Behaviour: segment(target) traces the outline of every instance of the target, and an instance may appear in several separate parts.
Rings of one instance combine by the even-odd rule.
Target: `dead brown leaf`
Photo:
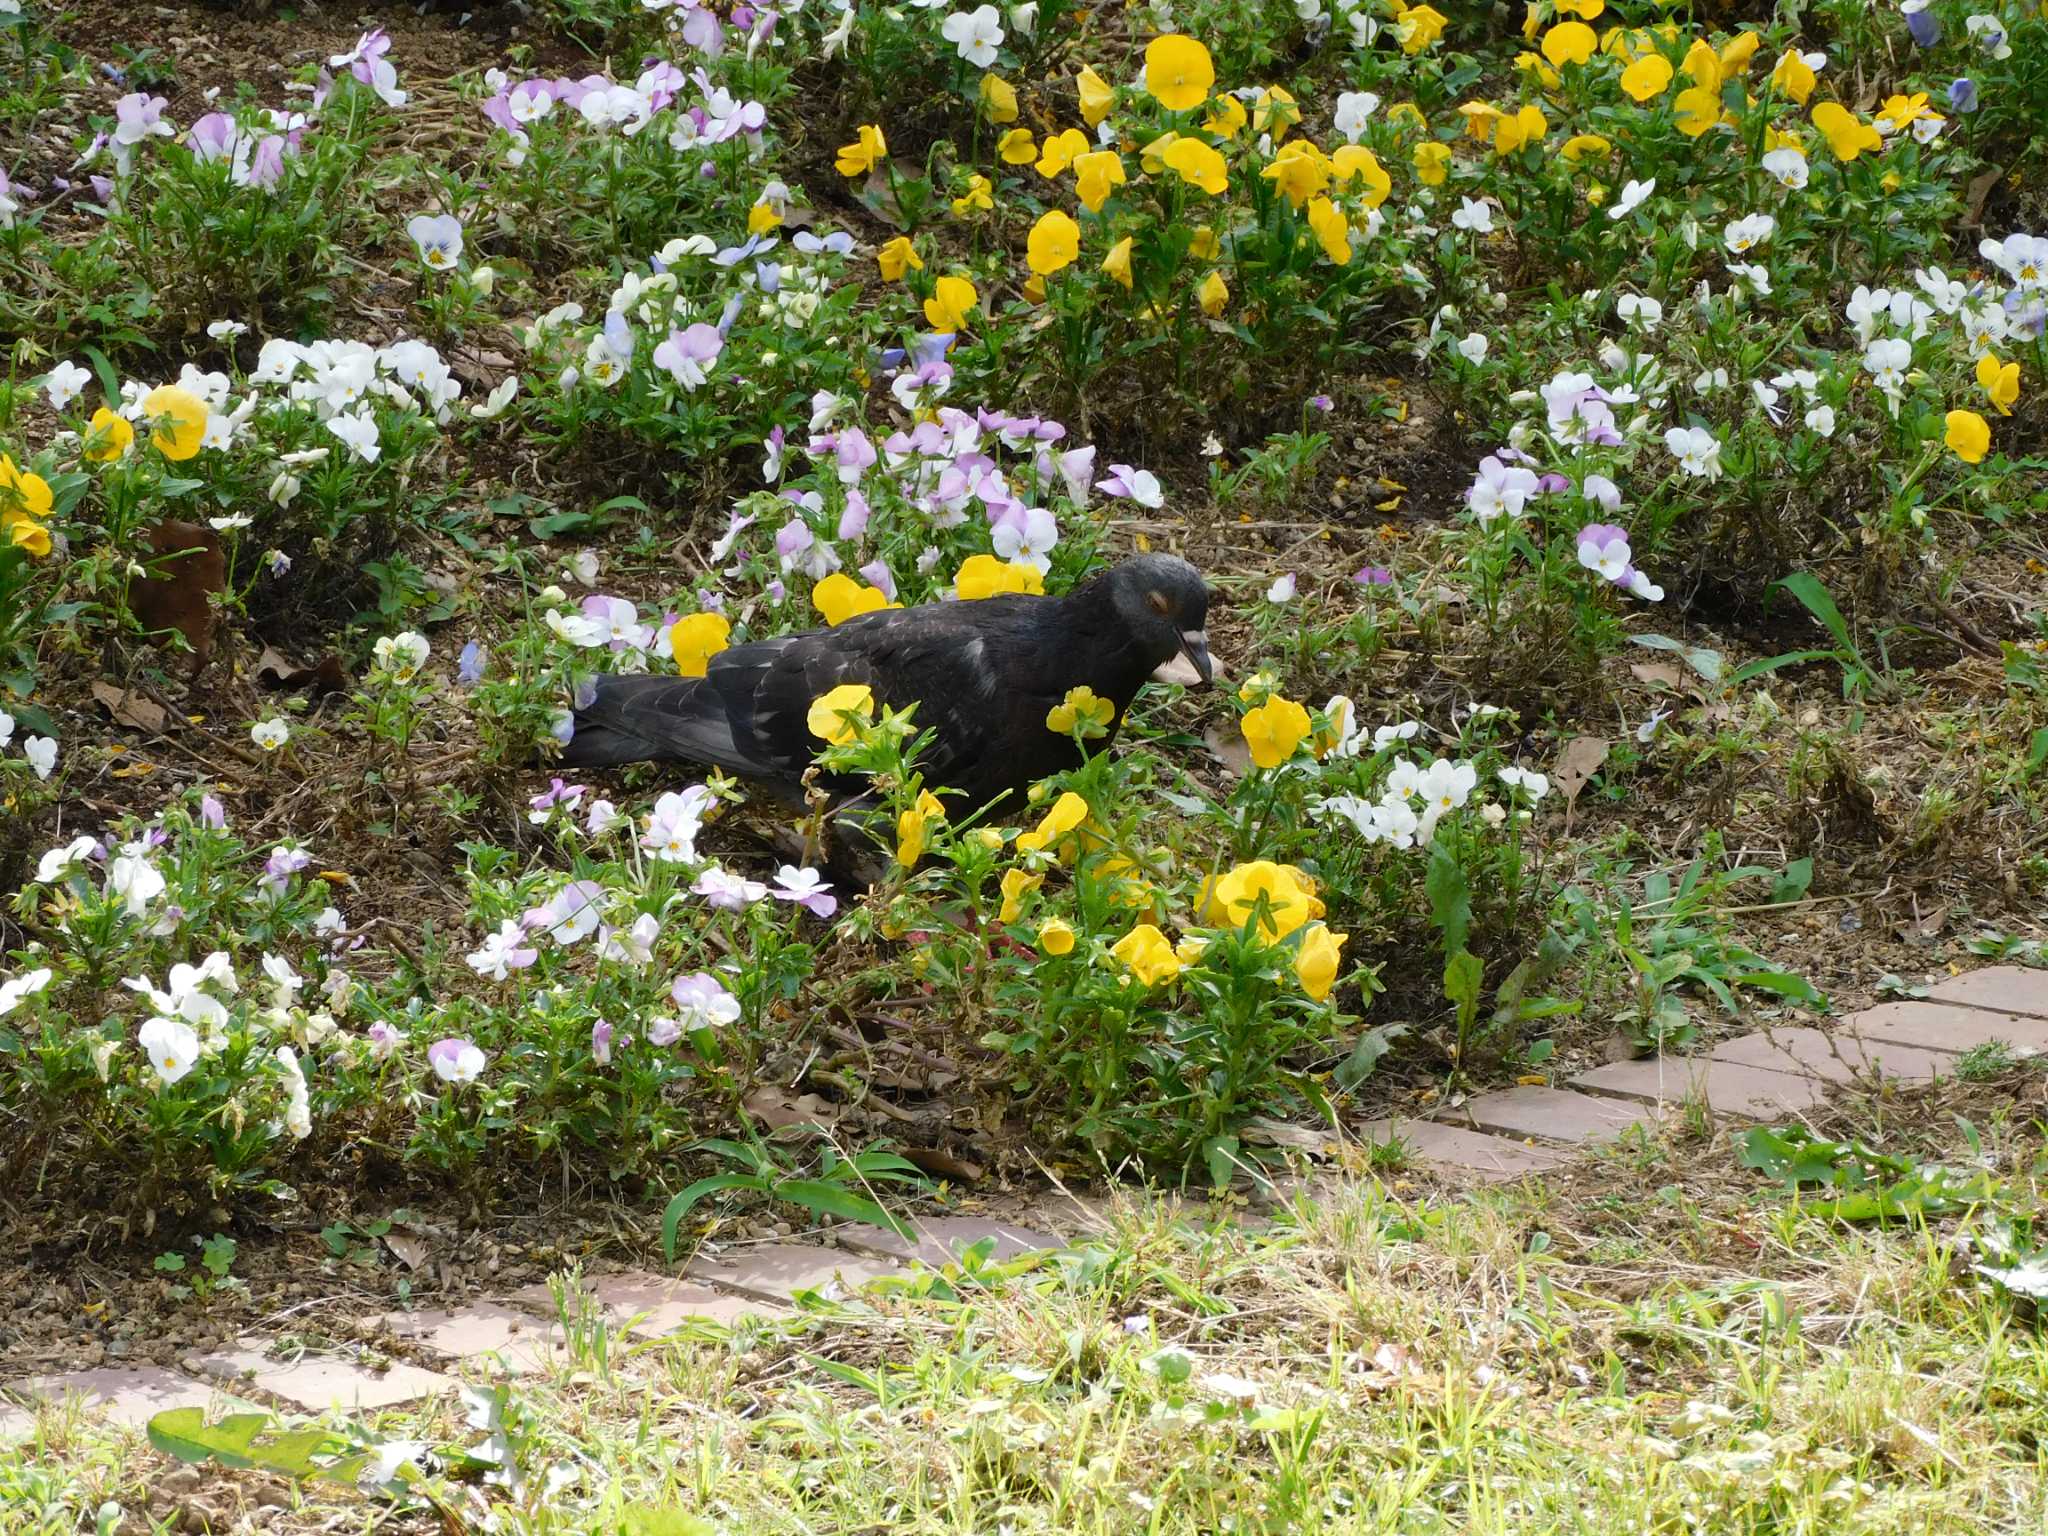
[[[1645,684],[1667,688],[1673,691],[1685,691],[1687,683],[1686,674],[1674,665],[1662,662],[1640,662],[1629,664],[1632,675]]]
[[[183,636],[192,652],[191,674],[196,676],[210,658],[218,616],[211,599],[224,588],[226,572],[224,553],[217,534],[202,525],[171,519],[152,528],[145,538],[152,573],[132,583],[129,596],[131,610],[144,630],[160,640],[172,632]]]
[[[750,1091],[743,1100],[744,1107],[749,1114],[773,1131],[799,1126],[830,1127],[839,1117],[839,1107],[814,1094],[793,1095],[774,1085],[761,1085]]]
[[[1604,764],[1612,745],[1608,739],[1590,736],[1578,736],[1568,742],[1550,771],[1551,784],[1561,792],[1568,804],[1574,801],[1595,772]]]
[[[1234,723],[1228,727],[1213,724],[1205,729],[1203,737],[1204,743],[1211,756],[1232,775],[1242,777],[1248,774],[1253,766],[1249,748]]]
[[[256,667],[256,679],[260,686],[272,690],[307,688],[316,697],[347,690],[350,680],[337,655],[330,653],[312,667],[300,667],[273,648],[266,646]]]
[[[93,696],[109,713],[115,723],[152,734],[161,733],[169,716],[163,708],[145,696],[130,690],[124,690],[105,680],[94,681],[91,689]]]

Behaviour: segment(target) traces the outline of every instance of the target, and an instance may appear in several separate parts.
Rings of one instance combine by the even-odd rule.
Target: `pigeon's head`
[[[1216,670],[1207,646],[1206,617],[1210,594],[1198,571],[1186,561],[1171,555],[1145,554],[1124,561],[1110,572],[1110,584],[1118,617],[1156,661],[1155,678],[1161,681],[1208,684]]]

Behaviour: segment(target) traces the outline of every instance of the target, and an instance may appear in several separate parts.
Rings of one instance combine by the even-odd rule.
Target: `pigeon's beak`
[[[1164,683],[1175,683],[1187,686],[1207,685],[1215,679],[1217,669],[1208,649],[1206,633],[1202,631],[1183,631],[1181,648],[1176,655],[1154,671],[1151,679]]]

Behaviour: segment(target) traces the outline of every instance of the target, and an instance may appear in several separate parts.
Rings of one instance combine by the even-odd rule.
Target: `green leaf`
[[[715,1536],[717,1527],[709,1520],[672,1509],[664,1509],[638,1503],[620,1510],[617,1528],[620,1536]]]
[[[1781,579],[1777,584],[1798,599],[1829,632],[1843,651],[1852,655],[1861,655],[1845,619],[1825,586],[1810,571],[1796,571]]]
[[[1468,951],[1461,950],[1446,963],[1443,983],[1446,996],[1456,1005],[1461,1022],[1470,1019],[1476,1011],[1483,979],[1483,965],[1479,958]]]
[[[331,1432],[320,1428],[263,1434],[275,1421],[272,1415],[263,1412],[231,1414],[212,1426],[206,1423],[204,1410],[196,1406],[166,1410],[152,1417],[147,1426],[148,1440],[156,1450],[184,1462],[198,1464],[211,1461],[230,1468],[256,1468],[300,1479],[319,1477],[351,1483],[363,1459],[357,1456],[323,1466],[312,1459],[337,1441]]]
[[[1730,676],[1728,684],[1732,687],[1790,666],[1817,661],[1834,661],[1840,663],[1846,659],[1841,653],[1825,650],[1804,650],[1745,664]]]
[[[1407,1032],[1407,1025],[1392,1024],[1368,1029],[1362,1033],[1345,1059],[1334,1068],[1333,1079],[1340,1088],[1349,1091],[1356,1089],[1375,1069],[1380,1060],[1388,1053],[1394,1040]]]
[[[792,1178],[777,1181],[772,1190],[776,1198],[800,1205],[813,1212],[886,1228],[905,1238],[913,1236],[907,1225],[872,1199],[856,1193],[845,1186],[812,1179]]]
[[[1734,985],[1758,989],[1801,1002],[1818,1005],[1825,1003],[1825,997],[1804,978],[1794,973],[1778,971],[1752,971],[1737,974],[1730,978]]]
[[[672,1264],[675,1258],[677,1232],[684,1217],[705,1196],[722,1190],[749,1189],[766,1193],[770,1183],[760,1175],[722,1174],[708,1177],[691,1184],[672,1198],[665,1209],[662,1221],[662,1244],[665,1257]]]
[[[2042,727],[2033,734],[2030,745],[2028,760],[2030,768],[2039,768],[2048,764],[2048,727]]]
[[[1465,871],[1449,848],[1447,839],[1433,843],[1425,880],[1425,889],[1431,905],[1431,922],[1442,932],[1444,952],[1451,957],[1465,950],[1472,917],[1469,884]]]
[[[1811,887],[1814,871],[1814,863],[1811,856],[1789,863],[1774,882],[1770,900],[1775,904],[1785,904],[1803,899]]]

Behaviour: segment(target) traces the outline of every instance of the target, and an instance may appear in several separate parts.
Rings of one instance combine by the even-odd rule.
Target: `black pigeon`
[[[802,779],[821,744],[807,727],[813,701],[842,684],[866,684],[880,704],[899,709],[916,704],[915,724],[937,736],[921,763],[927,782],[957,790],[976,809],[1081,760],[1073,740],[1048,728],[1045,717],[1075,687],[1086,685],[1117,708],[1110,735],[1140,688],[1158,672],[1172,680],[1210,682],[1213,670],[1205,630],[1209,593],[1195,567],[1178,557],[1152,554],[1130,558],[1060,598],[1017,595],[872,612],[830,627],[732,647],[713,657],[703,678],[611,674],[596,679],[594,695],[578,706],[563,766],[590,768],[666,759],[712,766],[756,782],[785,801],[803,803]],[[866,786],[853,777],[822,775],[823,786],[838,795],[858,795]]]

